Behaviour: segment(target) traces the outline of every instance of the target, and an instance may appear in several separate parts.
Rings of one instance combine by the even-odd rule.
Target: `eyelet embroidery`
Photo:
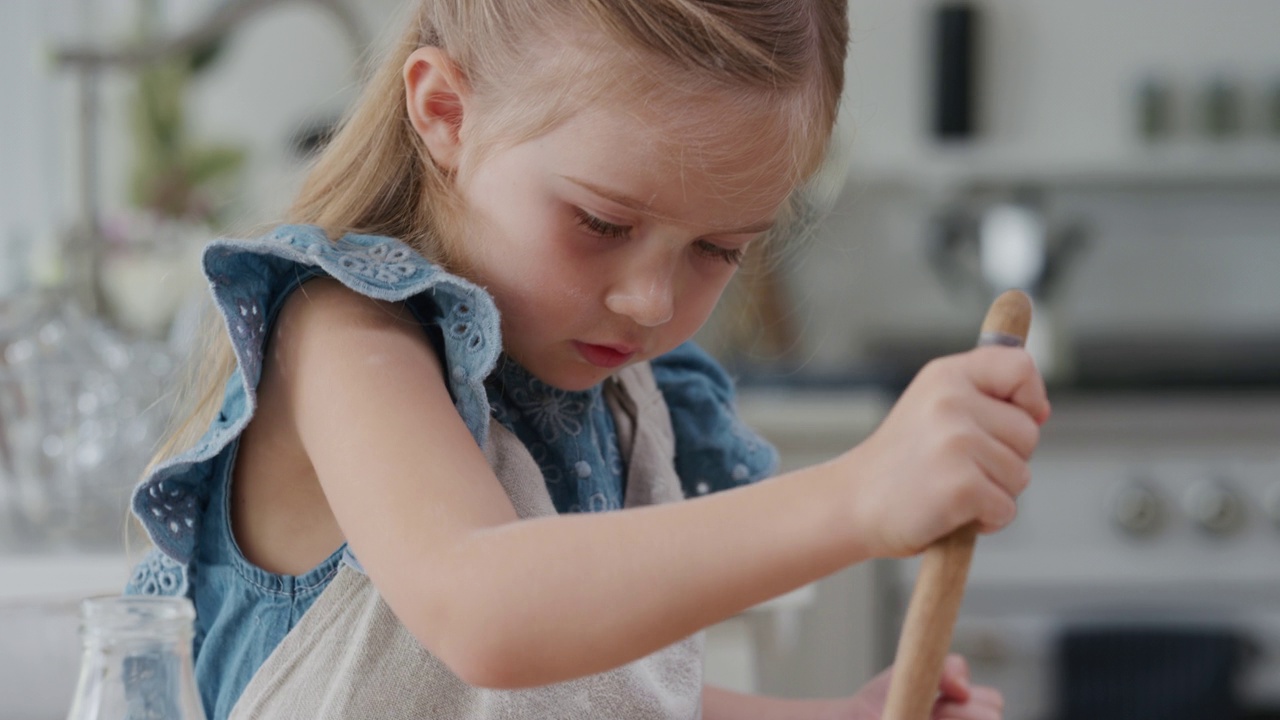
[[[154,549],[135,567],[125,590],[125,594],[142,595],[158,595],[171,596],[184,594],[186,590],[186,574],[185,567],[158,550]]]
[[[253,394],[261,375],[270,304],[283,287],[299,278],[298,265],[316,267],[365,294],[386,299],[404,298],[416,293],[431,292],[442,312],[441,327],[458,326],[462,334],[446,343],[459,410],[478,443],[483,443],[488,430],[488,403],[481,380],[493,366],[497,346],[487,341],[485,328],[498,332],[497,312],[488,296],[462,279],[448,275],[393,238],[351,234],[334,243],[317,227],[297,225],[282,226],[263,239],[218,241],[205,250],[204,267],[236,352],[239,368],[234,383],[245,391],[243,405],[219,416],[196,445],[185,454],[165,463],[140,485],[133,507],[158,547],[184,563],[191,555],[203,499],[209,494],[200,471],[234,437],[230,430],[252,413],[255,405]]]
[[[391,239],[349,235],[335,242],[317,241],[306,249],[308,257],[331,261],[348,274],[382,289],[390,289],[408,283],[424,272],[429,266],[404,245]]]
[[[144,505],[149,516],[143,518],[153,530],[161,530],[175,541],[184,540],[194,532],[197,515],[199,511],[196,496],[187,486],[168,480],[163,480],[148,487],[146,491],[147,498]]]
[[[606,497],[604,493],[594,493],[589,500],[589,512],[601,512],[618,509],[618,504],[615,500]]]

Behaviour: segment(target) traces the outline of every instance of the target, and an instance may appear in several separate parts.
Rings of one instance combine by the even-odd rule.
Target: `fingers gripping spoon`
[[[944,659],[949,647],[975,545],[977,526],[972,524],[956,530],[933,544],[925,551],[905,618],[898,645],[894,671],[882,720],[928,720],[936,698]],[[1023,346],[1031,321],[1031,301],[1022,291],[1009,290],[998,297],[988,311],[980,333],[977,345]]]

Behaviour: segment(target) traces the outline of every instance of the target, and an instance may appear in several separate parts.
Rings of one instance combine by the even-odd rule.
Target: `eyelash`
[[[745,251],[741,248],[727,248],[721,247],[709,242],[700,240],[695,243],[696,251],[705,256],[723,261],[732,265],[737,265],[741,264]]]
[[[575,219],[578,224],[593,234],[603,238],[620,239],[627,237],[631,229],[630,226],[619,225],[605,221],[581,209],[575,209]],[[697,252],[703,256],[719,260],[734,265],[740,264],[743,258],[744,252],[742,248],[725,248],[703,240],[698,240],[694,246]]]
[[[576,209],[575,214],[577,223],[594,234],[604,238],[619,239],[627,237],[631,227],[607,222],[581,209]]]

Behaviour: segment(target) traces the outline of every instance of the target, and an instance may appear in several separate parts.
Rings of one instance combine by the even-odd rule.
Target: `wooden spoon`
[[[956,530],[932,545],[925,551],[902,628],[890,687],[882,720],[927,720],[937,697],[944,659],[950,646],[954,626],[962,600],[977,533],[977,526],[972,524]],[[977,345],[1023,346],[1031,320],[1031,303],[1026,294],[1018,290],[1008,290],[992,303],[981,328]]]

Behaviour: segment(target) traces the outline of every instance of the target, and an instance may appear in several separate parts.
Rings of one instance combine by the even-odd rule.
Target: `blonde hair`
[[[845,0],[421,0],[411,22],[377,69],[342,128],[316,160],[286,218],[290,222],[318,225],[333,239],[350,232],[390,236],[406,242],[428,259],[463,275],[459,208],[448,174],[435,165],[407,117],[403,67],[413,50],[425,46],[442,47],[456,64],[473,100],[467,122],[474,120],[462,164],[499,145],[536,137],[602,95],[627,90],[672,109],[682,100],[715,94],[746,107],[775,108],[774,121],[789,139],[785,145],[796,184],[817,172],[838,112],[848,31]],[[236,363],[218,313],[212,313],[199,360],[174,430],[152,464],[195,442],[219,407],[222,390]],[[686,143],[697,134],[672,133]],[[685,131],[706,119],[685,120]],[[568,41],[548,44],[549,36]]]

